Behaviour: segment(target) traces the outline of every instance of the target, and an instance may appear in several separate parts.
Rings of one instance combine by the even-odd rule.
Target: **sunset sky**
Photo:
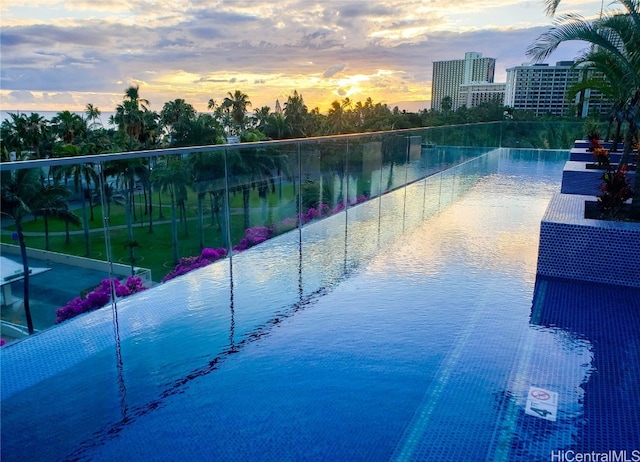
[[[494,0],[268,0],[157,0],[65,0],[0,1],[0,108],[4,111],[81,111],[89,102],[108,113],[121,101],[126,87],[139,84],[141,96],[151,102],[150,108],[159,111],[165,102],[181,97],[200,111],[206,111],[209,98],[220,102],[228,92],[240,90],[248,95],[254,109],[266,105],[273,109],[277,98],[282,104],[295,89],[302,94],[308,107],[327,111],[331,102],[348,96],[353,102],[367,99],[414,111],[429,107],[433,61],[464,58],[464,51],[477,51],[497,59],[496,81],[505,81],[507,68],[527,62],[525,48],[552,25],[541,1]],[[560,14],[573,11],[592,18],[600,13],[602,0],[562,0]],[[572,59],[585,45],[577,42],[561,47],[548,62]]]

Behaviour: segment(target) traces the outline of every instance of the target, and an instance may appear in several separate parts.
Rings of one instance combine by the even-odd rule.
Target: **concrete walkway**
[[[29,258],[29,265],[34,266],[51,268],[51,270],[31,278],[29,283],[30,305],[34,327],[37,331],[49,328],[55,324],[56,310],[70,301],[74,298],[79,296],[81,292],[92,290],[104,279],[108,277],[107,273],[34,258]],[[24,286],[22,280],[11,283],[12,293],[15,301],[12,305],[1,308],[1,319],[19,325],[26,326],[26,320],[22,301]],[[9,258],[19,262],[19,257],[12,256]]]

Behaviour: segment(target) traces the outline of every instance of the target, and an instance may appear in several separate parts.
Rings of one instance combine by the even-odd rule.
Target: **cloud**
[[[35,0],[2,6],[3,26],[0,32],[0,88],[13,95],[4,105],[59,103],[59,99],[28,97],[33,94],[53,94],[68,98],[68,104],[84,106],[90,97],[102,101],[121,101],[124,87],[139,80],[143,96],[160,108],[163,102],[183,97],[203,111],[209,98],[219,99],[237,88],[248,94],[255,106],[270,104],[298,89],[309,107],[320,106],[324,111],[335,97],[347,95],[356,101],[370,96],[376,101],[428,100],[433,61],[462,58],[465,51],[479,51],[498,60],[496,78],[504,80],[505,68],[526,62],[525,49],[550,23],[541,5],[501,0],[451,2],[412,0],[402,2],[334,0],[318,3],[302,0],[261,1],[257,0],[192,0],[176,10],[174,0],[153,1],[139,0],[110,2],[111,9],[90,1]],[[599,9],[600,1],[568,0],[562,3],[574,9]],[[551,58],[555,61],[575,57],[576,46],[563,48]],[[486,14],[491,14],[492,29],[486,29]]]
[[[345,69],[346,65],[344,64],[340,64],[338,65],[332,66],[325,70],[322,76],[325,78],[333,77],[336,74],[340,72]]]

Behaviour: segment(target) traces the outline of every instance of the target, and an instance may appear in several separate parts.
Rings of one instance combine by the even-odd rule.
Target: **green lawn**
[[[134,223],[134,239],[140,245],[134,249],[135,265],[151,269],[153,281],[159,281],[174,267],[171,231],[171,208],[168,196],[162,198],[164,219],[159,217],[158,195],[154,194],[152,233],[149,227],[149,215],[145,213],[142,195],[136,196],[136,219]],[[275,193],[270,193],[267,198],[267,209],[263,208],[263,200],[258,196],[257,191],[252,190],[250,198],[250,226],[273,225],[289,217],[295,217],[296,210],[292,185],[284,185],[281,198],[277,187]],[[191,194],[186,206],[187,231],[183,221],[178,223],[178,257],[199,255],[201,250],[198,214],[195,194]],[[110,208],[109,222],[112,258],[114,262],[130,264],[125,211],[123,206],[112,204]],[[82,227],[70,227],[70,242],[66,243],[65,235],[49,235],[49,249],[56,252],[80,256],[85,256],[85,243]],[[98,231],[103,227],[101,206],[95,206],[94,211],[94,220],[89,222],[90,234],[91,258],[107,261],[107,256],[104,232]],[[215,218],[212,219],[208,199],[203,206],[203,234],[205,247],[223,247],[223,235]],[[233,246],[244,237],[244,217],[241,193],[231,195],[232,214],[230,226]],[[45,249],[44,220],[40,217],[24,223],[24,231],[38,233],[38,236],[26,236],[27,247]],[[65,224],[57,220],[49,220],[49,233],[65,233]],[[3,234],[0,238],[5,243],[16,244],[11,235]],[[74,207],[74,212],[82,218],[82,210]],[[4,228],[10,231],[15,230],[15,225]]]

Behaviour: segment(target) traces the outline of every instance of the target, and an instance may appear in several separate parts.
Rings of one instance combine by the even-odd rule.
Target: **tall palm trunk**
[[[162,196],[162,192],[158,190],[159,211],[159,219],[161,220],[165,218],[164,213],[163,215]]]
[[[175,199],[173,191],[170,193],[171,205],[171,215],[172,237],[172,247],[174,264],[178,264],[179,259],[178,254],[178,226],[176,212],[176,208]]]
[[[128,243],[129,253],[129,258],[132,269],[132,276],[133,274],[133,268],[135,260],[135,255],[134,251],[135,243],[134,235],[133,231],[132,214],[131,210],[132,206],[132,200],[133,192],[131,189],[128,195],[129,196],[125,202],[125,213],[127,228]]]
[[[88,257],[91,255],[90,247],[89,225],[86,205],[85,192],[88,192],[88,190],[83,190],[81,197],[81,203],[83,218],[83,223],[85,243],[85,256]]]
[[[50,250],[49,228],[48,224],[48,217],[46,213],[44,213],[43,216],[44,227],[45,239],[45,250],[48,251]]]
[[[197,196],[198,221],[199,238],[200,250],[204,249],[204,210],[203,212],[204,206],[204,193],[199,193]]]
[[[149,201],[149,234],[153,234],[153,212],[152,185],[150,181],[149,183],[148,189]]]
[[[30,308],[29,295],[29,286],[30,280],[28,260],[26,249],[26,243],[25,243],[21,220],[16,220],[16,227],[23,266],[23,302],[28,331],[30,335],[34,333],[34,328]]]
[[[244,225],[245,229],[250,229],[250,186],[243,186],[242,189],[243,204],[244,214]]]

